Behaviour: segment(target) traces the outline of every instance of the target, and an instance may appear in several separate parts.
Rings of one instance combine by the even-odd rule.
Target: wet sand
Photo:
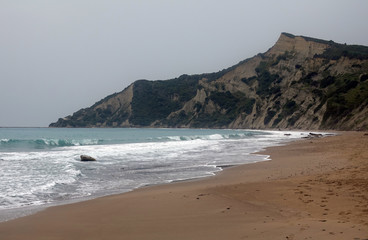
[[[161,239],[291,239],[368,239],[368,135],[363,132],[344,132],[337,136],[296,141],[285,146],[268,148],[263,154],[270,155],[272,160],[268,161],[228,168],[215,176],[203,179],[142,188],[131,192],[63,206],[52,207],[33,215],[6,222],[0,223],[0,239],[38,239]]]

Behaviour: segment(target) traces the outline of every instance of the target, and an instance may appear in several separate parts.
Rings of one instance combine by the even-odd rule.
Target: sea
[[[30,214],[49,206],[64,204],[109,195],[127,192],[143,186],[161,184],[210,176],[228,166],[251,163],[269,160],[269,156],[252,154],[270,146],[280,145],[307,136],[305,132],[264,131],[248,130],[210,129],[105,128],[0,128],[0,221],[5,221]],[[88,155],[93,157],[97,160],[93,162],[82,162],[79,155]]]

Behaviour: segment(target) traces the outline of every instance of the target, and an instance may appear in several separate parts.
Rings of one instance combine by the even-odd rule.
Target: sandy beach
[[[359,240],[368,239],[368,135],[364,132],[343,132],[336,136],[321,138],[305,139],[283,146],[270,148],[261,154],[269,155],[272,160],[263,162],[227,168],[215,176],[202,179],[141,188],[128,193],[100,198],[93,200],[49,208],[33,215],[6,222],[0,223],[0,238],[5,240],[18,239],[38,240],[45,239],[161,239],[290,239],[350,239]]]

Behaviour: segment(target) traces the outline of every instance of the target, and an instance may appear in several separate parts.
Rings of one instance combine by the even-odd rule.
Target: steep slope
[[[233,66],[216,73],[196,75],[183,75],[178,78],[164,81],[138,80],[121,92],[109,96],[90,107],[79,111],[50,125],[50,127],[185,127],[218,128],[252,128],[338,129],[342,130],[361,129],[368,130],[368,47],[363,46],[339,44],[329,41],[282,33],[276,44],[265,53],[256,55]]]

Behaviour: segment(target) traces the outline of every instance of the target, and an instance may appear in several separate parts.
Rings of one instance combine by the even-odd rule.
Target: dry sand
[[[258,163],[229,168],[215,176],[195,181],[189,181],[143,188],[131,192],[63,206],[53,207],[39,213],[0,224],[0,239],[8,240],[15,239],[41,240],[68,239],[171,239],[290,239],[368,239],[368,136],[362,132],[346,132],[338,136],[297,141],[286,146],[269,148],[265,153],[271,155],[272,160]]]

